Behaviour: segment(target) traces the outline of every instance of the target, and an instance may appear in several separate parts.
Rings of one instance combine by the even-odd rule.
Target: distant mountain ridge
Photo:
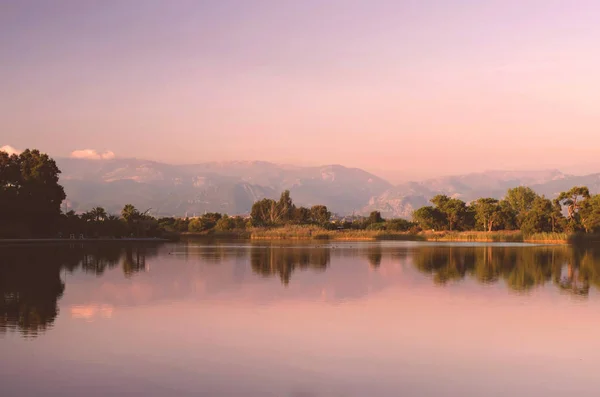
[[[191,216],[214,211],[231,214],[247,214],[255,201],[267,197],[276,199],[283,190],[289,189],[295,204],[309,206],[322,203],[338,214],[366,214],[375,210],[380,211],[384,217],[398,217],[409,218],[414,210],[429,203],[430,199],[437,194],[445,194],[468,202],[481,197],[501,198],[509,188],[522,185],[530,186],[539,193],[551,197],[576,185],[587,185],[594,194],[600,192],[600,173],[581,176],[569,175],[557,170],[523,171],[505,171],[497,170],[427,179],[419,182],[407,182],[395,186],[383,179],[362,169],[333,165],[310,167],[283,165],[260,161],[212,162],[184,165],[174,165],[138,159],[91,160],[67,158],[59,159],[57,163],[62,172],[61,181],[66,190],[68,208],[81,212],[98,205],[105,207],[110,213],[118,213],[125,204],[130,203],[143,210],[151,208],[150,213],[159,216]]]
[[[62,172],[61,182],[65,188],[69,207],[77,211],[84,211],[96,205],[104,206],[109,212],[117,213],[128,202],[141,209],[152,208],[151,214],[169,216],[182,216],[214,211],[231,214],[245,214],[249,212],[254,202],[265,197],[277,198],[283,190],[289,190],[295,202],[300,205],[323,204],[341,213],[357,212],[373,197],[392,187],[390,183],[361,169],[349,168],[339,165],[329,165],[318,167],[301,167],[281,165],[265,162],[215,162],[186,165],[173,165],[136,159],[89,160],[68,158],[56,160]]]

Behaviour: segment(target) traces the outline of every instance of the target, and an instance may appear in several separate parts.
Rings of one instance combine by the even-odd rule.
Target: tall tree
[[[121,213],[122,218],[130,225],[138,218],[140,214],[138,210],[131,204],[126,204],[122,210]]]
[[[331,217],[331,213],[326,206],[322,205],[316,205],[311,207],[310,212],[310,217],[312,222],[319,224],[323,224],[328,223]]]
[[[575,231],[580,228],[581,224],[579,213],[582,203],[582,202],[590,197],[589,188],[582,186],[576,186],[568,191],[560,193],[557,199],[561,206],[566,207],[568,224],[570,231]]]
[[[498,200],[493,198],[480,198],[472,204],[475,210],[476,216],[476,220],[479,226],[484,230],[490,232],[491,232],[496,224],[496,226],[502,221],[502,210]]]
[[[444,215],[439,209],[432,206],[426,206],[418,209],[414,211],[412,217],[414,222],[419,225],[420,228],[424,230],[436,230],[443,229],[446,222]]]
[[[533,201],[531,205],[526,212],[522,215],[520,227],[521,231],[525,234],[530,234],[538,232],[549,232],[553,230],[552,218],[553,206],[551,201],[542,196],[537,196]]]
[[[63,187],[58,183],[60,171],[53,159],[37,150],[31,150],[27,149],[19,155],[9,155],[5,152],[0,152],[0,214],[5,221],[3,226],[18,230],[17,234],[42,236],[54,234],[58,229],[61,212],[60,205],[66,197]]]
[[[508,190],[505,199],[515,216],[515,223],[517,228],[521,228],[521,224],[529,211],[533,208],[535,199],[539,197],[530,187],[520,186]]]
[[[586,232],[596,232],[600,231],[600,195],[594,195],[581,202],[580,209],[580,216],[581,222],[583,227]]]

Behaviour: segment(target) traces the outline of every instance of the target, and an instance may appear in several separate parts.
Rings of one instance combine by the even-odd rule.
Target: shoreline
[[[557,245],[569,244],[571,236],[564,234],[544,234],[525,236],[520,232],[507,231],[489,232],[440,232],[422,233],[371,231],[359,230],[333,231],[321,229],[283,228],[275,229],[256,229],[251,231],[229,232],[195,233],[183,233],[179,235],[179,240],[210,239],[234,239],[254,241],[282,240],[299,241],[407,241],[430,242],[454,242],[511,243],[553,244]]]
[[[0,239],[0,244],[20,244],[53,243],[69,244],[84,243],[109,243],[186,241],[199,239],[220,240],[226,239],[252,241],[280,241],[284,240],[297,241],[313,241],[317,242],[332,241],[354,241],[358,242],[389,241],[442,242],[457,243],[521,243],[561,245],[579,242],[576,235],[550,233],[526,236],[519,232],[508,231],[488,232],[422,232],[418,233],[353,230],[334,231],[322,229],[296,228],[277,228],[275,229],[259,229],[222,232],[196,233],[185,232],[165,238],[145,238],[141,237],[115,238],[86,238],[82,239],[48,238],[34,238]],[[583,241],[596,241],[589,238]]]

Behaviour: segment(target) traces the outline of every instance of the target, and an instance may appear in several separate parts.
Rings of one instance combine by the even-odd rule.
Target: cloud
[[[2,151],[6,152],[10,155],[14,154],[18,154],[17,155],[21,153],[21,150],[19,150],[9,145],[5,145],[1,147],[0,146],[0,151]]]
[[[85,159],[102,160],[113,159],[115,156],[114,152],[110,151],[106,151],[103,153],[99,153],[95,150],[91,149],[84,149],[82,150],[76,150],[71,153],[71,158]]]

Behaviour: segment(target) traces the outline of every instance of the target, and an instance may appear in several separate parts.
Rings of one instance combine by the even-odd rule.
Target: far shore
[[[249,240],[306,240],[357,241],[411,241],[434,242],[484,242],[488,243],[499,242],[509,242],[547,244],[566,244],[570,242],[570,236],[564,233],[539,233],[527,236],[519,231],[509,231],[475,232],[471,231],[459,232],[421,232],[417,233],[368,230],[328,230],[316,227],[288,227],[277,228],[257,228],[249,230],[201,233],[180,233],[180,239],[208,238],[223,239],[227,238]]]
[[[99,243],[140,242],[165,242],[169,241],[203,239],[271,240],[338,241],[402,241],[445,242],[520,243],[545,244],[566,244],[574,242],[593,243],[600,242],[600,236],[584,236],[583,241],[577,240],[577,236],[560,233],[539,233],[527,236],[519,231],[504,231],[482,232],[465,231],[455,232],[446,231],[436,232],[431,231],[414,233],[408,232],[397,232],[370,230],[329,230],[317,227],[288,226],[277,228],[256,228],[248,230],[226,231],[221,232],[215,231],[196,233],[188,232],[176,234],[163,238],[128,237],[124,238],[109,238],[105,237],[76,239],[62,238],[32,238],[0,239],[0,244],[49,243]]]

